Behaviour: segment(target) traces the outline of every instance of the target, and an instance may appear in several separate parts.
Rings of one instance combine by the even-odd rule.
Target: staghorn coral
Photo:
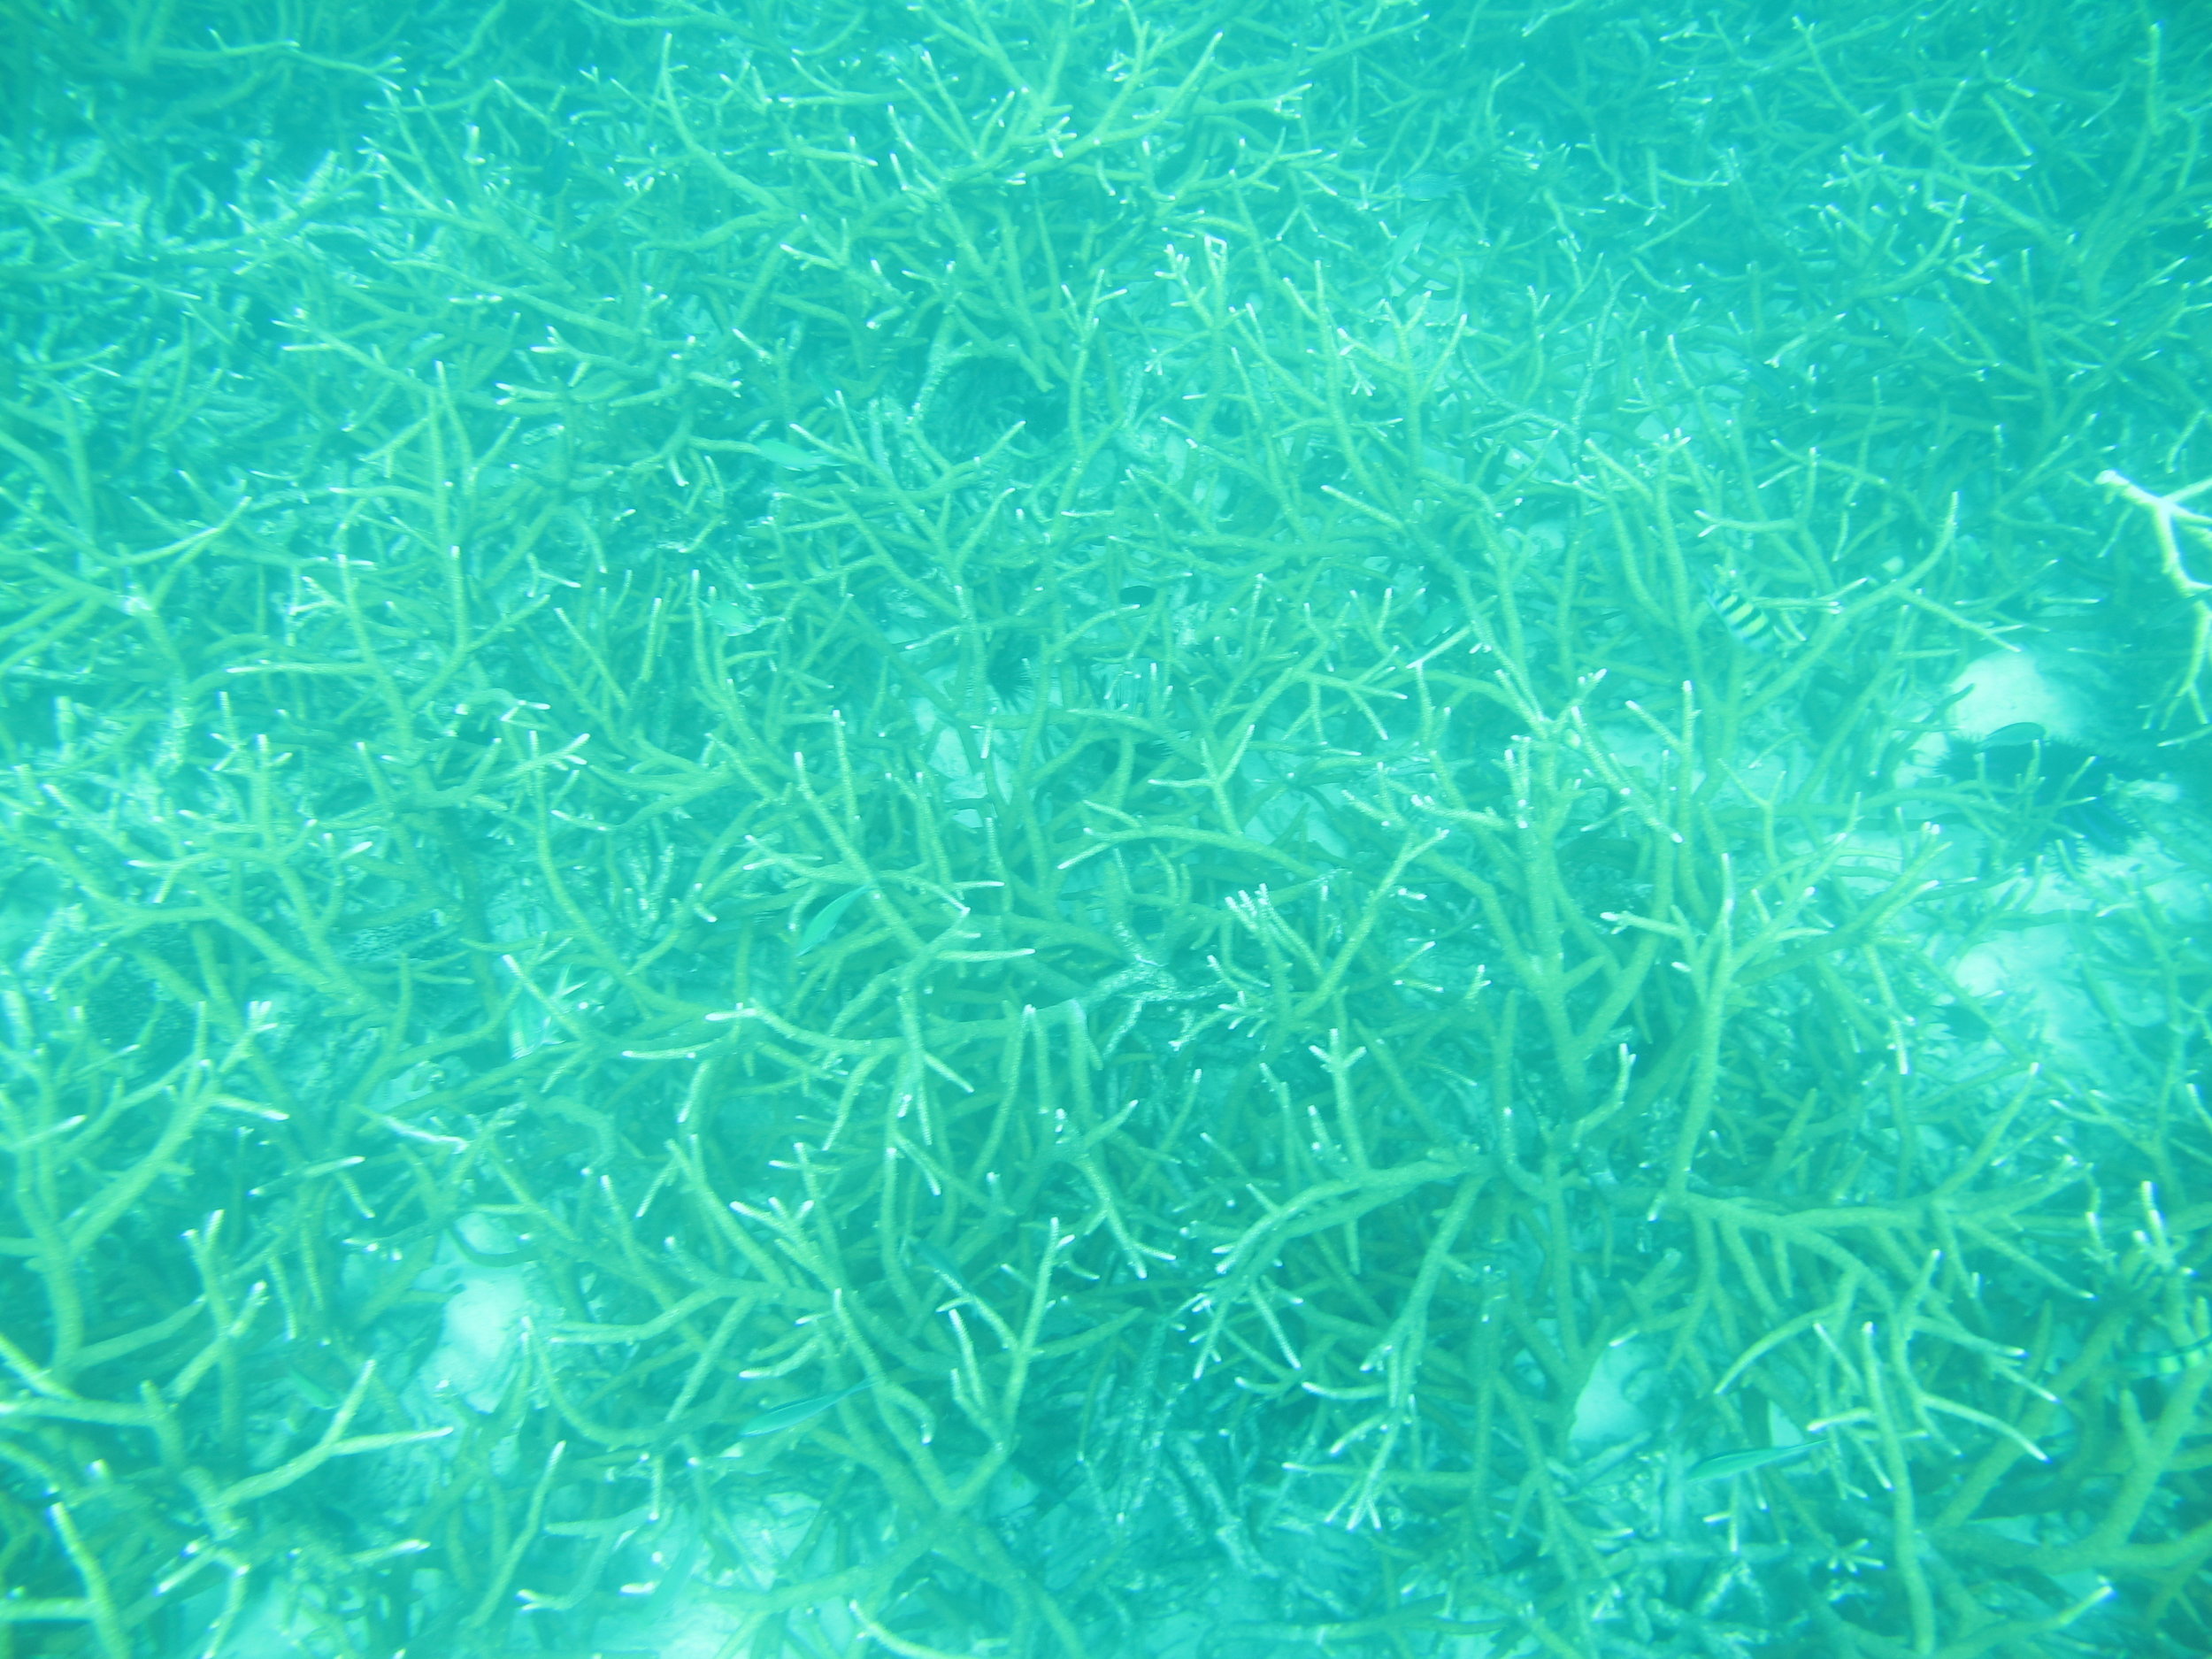
[[[1638,7],[1038,6],[308,9],[207,3],[16,8],[0,445],[6,1083],[0,1095],[0,1654],[813,1653],[1974,1654],[2203,1645],[2203,951],[2183,886],[2155,871],[2043,870],[2062,907],[1978,844],[2041,845],[2035,790],[1963,792],[1910,771],[1961,663],[2048,623],[2061,586],[2127,616],[2171,576],[2094,480],[2211,471],[2195,388],[2200,37],[2149,17],[1961,4],[1797,25],[1738,5],[1662,30]],[[2095,1059],[1962,983],[1972,952],[2030,927],[2065,928],[2102,1034]],[[2183,746],[2200,650],[2154,631],[2162,672],[2129,719]]]

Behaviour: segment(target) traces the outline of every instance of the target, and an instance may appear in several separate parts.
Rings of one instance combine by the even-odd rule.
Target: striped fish
[[[2139,1376],[2171,1376],[2212,1362],[2212,1336],[2207,1336],[2162,1354],[2127,1356],[2125,1363],[2130,1370]]]
[[[1713,588],[1706,592],[1709,604],[1731,636],[1742,647],[1769,653],[1791,641],[1755,603],[1733,588]]]

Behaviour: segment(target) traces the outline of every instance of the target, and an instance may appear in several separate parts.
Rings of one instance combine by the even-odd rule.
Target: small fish
[[[2121,764],[2056,737],[2036,722],[2022,721],[2001,726],[1978,740],[1954,739],[1940,769],[1960,782],[1981,782],[2015,794],[2021,804],[2044,814],[2048,839],[2075,835],[2101,852],[2122,853],[2141,832],[2127,810],[2119,786],[2136,773]]]
[[[572,142],[558,142],[537,166],[539,189],[548,199],[559,196],[568,182],[578,158],[577,148]]]
[[[807,1421],[825,1412],[844,1400],[872,1387],[872,1381],[864,1381],[829,1394],[804,1399],[759,1413],[739,1425],[735,1432],[741,1440],[765,1436]]]
[[[806,470],[844,465],[835,457],[801,449],[792,444],[771,438],[740,446],[780,467],[790,470]]]
[[[933,1243],[922,1240],[915,1240],[912,1244],[912,1253],[921,1263],[944,1279],[956,1291],[964,1295],[972,1296],[973,1293],[965,1280],[956,1262],[944,1250]]]
[[[342,1403],[341,1396],[306,1374],[296,1365],[288,1371],[294,1386],[313,1408],[321,1410],[334,1410]]]
[[[744,634],[759,626],[760,618],[735,603],[720,600],[709,600],[703,608],[710,618],[733,634]]]
[[[1420,172],[1406,177],[1398,186],[1398,194],[1408,201],[1426,202],[1442,200],[1459,193],[1464,188],[1465,180],[1462,174],[1448,172]]]
[[[2212,1362],[2212,1336],[2208,1336],[2164,1353],[2147,1356],[2130,1356],[2125,1362],[2130,1369],[2139,1376],[2170,1376]]]
[[[810,920],[801,935],[795,955],[803,956],[824,941],[852,907],[872,889],[872,883],[854,888],[828,902]]]
[[[1639,869],[1646,852],[1646,843],[1625,837],[1592,835],[1584,833],[1567,844],[1565,850],[1577,859],[1585,859],[1616,871],[1632,874]]]
[[[1780,638],[1768,617],[1754,603],[1734,589],[1714,589],[1707,595],[1710,604],[1731,636],[1740,645],[1760,651],[1773,650]]]
[[[1754,390],[1778,409],[1801,405],[1805,400],[1805,388],[1801,380],[1783,372],[1776,365],[1763,361],[1749,360],[1742,364],[1743,370]]]
[[[1721,1454],[1701,1462],[1689,1470],[1686,1479],[1692,1484],[1733,1476],[1792,1459],[1815,1448],[1821,1443],[1814,1439],[1786,1444],[1748,1448]]]

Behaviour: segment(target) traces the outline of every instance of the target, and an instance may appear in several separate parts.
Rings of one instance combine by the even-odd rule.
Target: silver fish
[[[1788,1444],[1740,1449],[1708,1458],[1693,1466],[1686,1478],[1691,1484],[1729,1477],[1789,1460],[1813,1449],[1821,1442],[1809,1440]]]
[[[872,883],[854,888],[829,901],[810,920],[802,933],[795,955],[803,956],[824,941],[849,910],[860,900],[872,890]]]
[[[872,1381],[864,1381],[832,1393],[797,1401],[759,1413],[738,1426],[736,1432],[740,1439],[759,1438],[804,1422],[831,1409],[840,1402],[872,1386]]]
[[[923,1265],[941,1276],[960,1294],[972,1297],[973,1294],[956,1261],[940,1247],[926,1240],[915,1240],[911,1246],[912,1254]]]

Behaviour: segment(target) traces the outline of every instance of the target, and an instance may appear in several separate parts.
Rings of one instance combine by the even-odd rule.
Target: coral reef
[[[2200,813],[2205,344],[2205,19],[2177,8],[1945,0],[1917,11],[1563,4],[833,0],[813,7],[12,0],[0,169],[0,1655],[2150,1655],[2212,1641],[2212,1327]],[[2110,691],[2091,749],[1947,727],[1963,667],[2029,645]]]

